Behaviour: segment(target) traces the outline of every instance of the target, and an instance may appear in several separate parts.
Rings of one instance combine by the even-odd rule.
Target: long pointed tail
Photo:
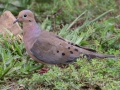
[[[80,51],[82,51],[83,55],[87,57],[88,59],[99,58],[116,58],[116,56],[114,55],[101,54],[97,53],[97,52],[90,49],[83,48],[79,48]]]
[[[113,55],[102,54],[94,53],[90,53],[88,54],[84,54],[86,55],[88,59],[97,58],[115,58],[117,56]]]

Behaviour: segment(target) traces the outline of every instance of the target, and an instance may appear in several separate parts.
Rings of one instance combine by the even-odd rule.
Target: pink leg
[[[51,69],[43,68],[37,72],[40,74],[42,74],[46,73]]]

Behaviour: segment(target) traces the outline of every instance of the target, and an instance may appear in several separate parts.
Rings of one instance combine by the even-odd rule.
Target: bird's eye
[[[24,16],[25,17],[27,17],[26,13]]]

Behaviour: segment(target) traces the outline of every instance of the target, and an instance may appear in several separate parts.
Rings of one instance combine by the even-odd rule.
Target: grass
[[[13,36],[9,31],[7,37],[0,36],[0,90],[22,90],[20,89],[27,90],[82,90],[86,89],[91,90],[120,90],[120,63],[119,58],[111,59],[93,59],[90,63],[86,59],[78,59],[78,61],[72,64],[59,66],[53,65],[47,65],[48,68],[50,68],[49,72],[42,75],[38,74],[37,70],[43,67],[41,64],[36,62],[29,57],[26,52],[21,38]],[[5,7],[3,11],[2,6],[0,9],[1,14],[6,9],[11,10],[16,16],[20,10],[25,9],[29,9],[33,10],[36,16],[36,19],[38,23],[42,28],[55,33],[81,46],[88,47],[96,50],[100,53],[119,55],[120,51],[120,32],[119,25],[120,21],[119,16],[119,1],[109,0],[103,1],[99,0],[93,1],[95,0],[76,0],[76,2],[73,0],[60,0],[56,2],[56,0],[51,0],[51,3],[47,0],[43,1],[42,0],[30,1],[28,6],[28,0],[19,1],[15,2],[9,2],[9,0],[1,1],[3,3],[1,5]]]

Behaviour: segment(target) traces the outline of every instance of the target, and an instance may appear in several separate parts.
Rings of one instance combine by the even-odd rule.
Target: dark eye
[[[24,16],[25,17],[27,17],[26,13]]]

